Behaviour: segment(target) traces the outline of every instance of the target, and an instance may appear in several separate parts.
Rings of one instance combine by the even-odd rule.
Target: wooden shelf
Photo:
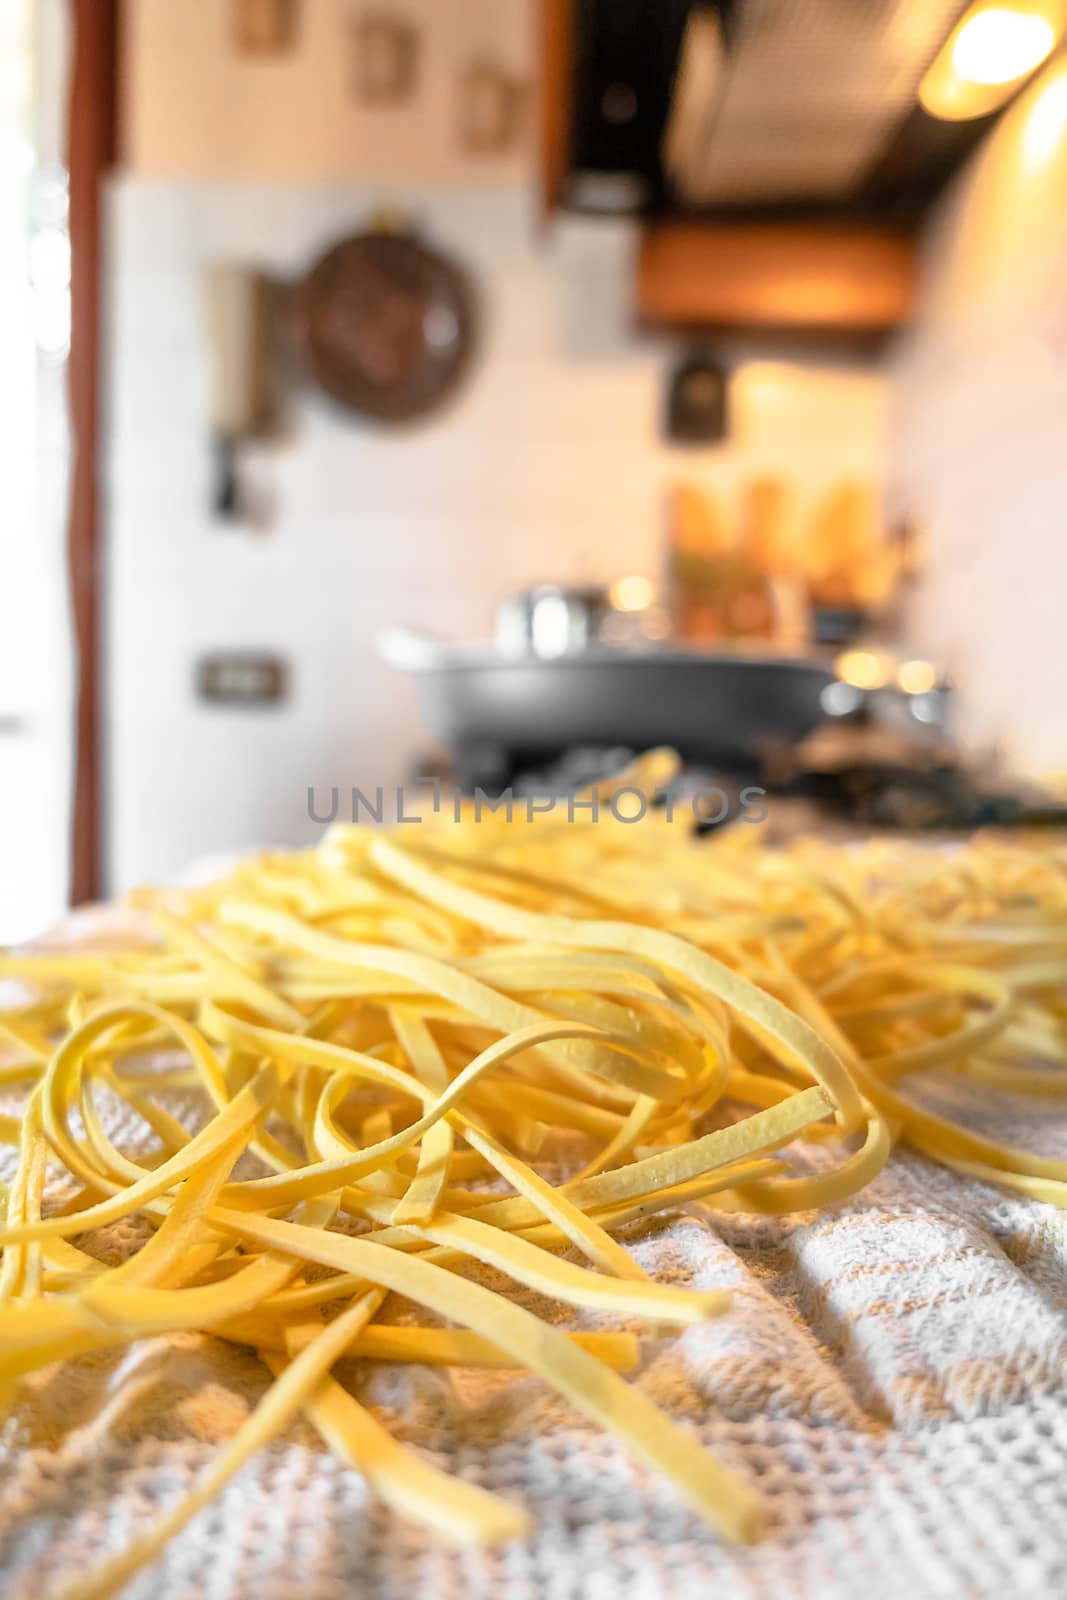
[[[637,272],[637,314],[643,325],[794,332],[876,333],[891,330],[908,320],[914,300],[915,252],[913,241],[902,233],[841,225],[684,222],[649,224],[642,235]]]

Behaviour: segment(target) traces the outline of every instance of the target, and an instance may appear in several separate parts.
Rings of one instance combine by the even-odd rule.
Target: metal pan
[[[633,651],[603,648],[550,660],[506,657],[489,648],[447,647],[402,630],[392,630],[380,642],[383,655],[396,667],[415,673],[420,713],[430,734],[457,753],[485,747],[524,757],[547,756],[577,745],[622,746],[638,749],[670,744],[687,760],[737,768],[755,765],[768,750],[799,742],[824,720],[822,693],[835,678],[819,661],[783,656],[734,653],[708,654],[675,649]]]

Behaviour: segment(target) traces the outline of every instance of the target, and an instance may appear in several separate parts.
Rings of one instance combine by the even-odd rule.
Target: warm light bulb
[[[839,656],[834,665],[839,680],[857,689],[869,690],[884,686],[888,675],[883,659],[874,652],[862,650],[849,650]]]
[[[638,575],[630,575],[618,579],[611,585],[610,598],[612,606],[617,610],[632,612],[642,611],[652,604],[655,596],[654,584],[646,577]]]
[[[968,19],[959,31],[952,48],[952,64],[959,77],[967,82],[985,85],[1009,83],[1031,72],[1050,52],[1055,42],[1055,30],[1046,18],[1001,7],[980,11]]]
[[[902,691],[910,695],[920,695],[928,693],[936,687],[938,679],[936,669],[929,662],[919,659],[902,662],[897,673],[897,682]]]

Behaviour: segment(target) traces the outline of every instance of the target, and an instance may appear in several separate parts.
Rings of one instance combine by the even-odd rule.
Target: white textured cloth
[[[636,1383],[763,1489],[771,1518],[763,1541],[743,1551],[727,1547],[682,1508],[668,1484],[651,1478],[534,1377],[353,1363],[339,1370],[391,1429],[443,1466],[526,1505],[537,1519],[530,1538],[486,1554],[453,1552],[398,1520],[300,1424],[250,1466],[125,1593],[143,1600],[635,1600],[713,1595],[719,1600],[1008,1600],[1067,1595],[1067,1218],[1059,1211],[962,1179],[904,1152],[859,1200],[820,1214],[773,1220],[694,1210],[663,1218],[630,1239],[636,1257],[658,1278],[734,1289],[733,1314],[710,1324],[647,1340]],[[187,1334],[73,1362],[34,1377],[0,1434],[0,1593],[8,1600],[39,1600],[128,1538],[186,1487],[265,1389],[269,1376],[251,1352]],[[1064,1152],[1059,1105],[1018,1108],[989,1095],[978,1126],[1049,1153]],[[521,1291],[519,1299],[556,1321],[562,1309]],[[967,1116],[948,1079],[936,1102]]]

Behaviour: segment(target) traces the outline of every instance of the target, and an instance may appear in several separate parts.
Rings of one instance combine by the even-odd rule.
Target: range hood
[[[878,5],[855,0],[746,0],[729,22],[717,6],[690,8],[665,132],[664,165],[674,194],[686,208],[749,208],[798,205],[839,207],[860,201],[868,181],[915,107],[918,85],[961,11],[959,0],[886,0]]]
[[[911,226],[988,126],[987,119],[950,125],[926,114],[918,103],[918,86],[965,10],[967,0],[544,0],[545,32],[546,178],[550,202],[579,210],[724,217],[829,219]]]

